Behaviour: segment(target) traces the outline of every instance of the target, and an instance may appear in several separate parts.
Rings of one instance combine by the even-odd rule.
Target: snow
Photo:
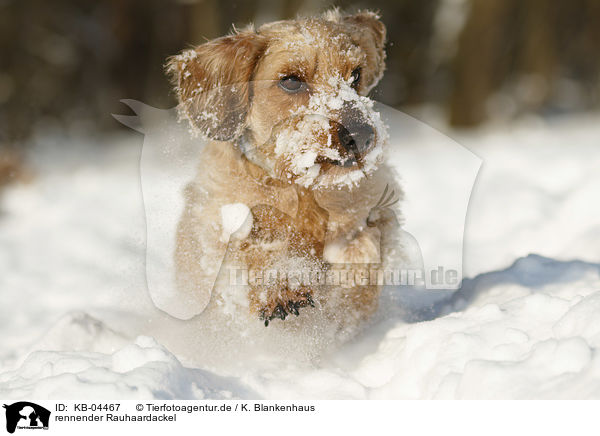
[[[150,337],[141,336],[114,352],[66,351],[35,351],[29,354],[17,371],[4,373],[1,377],[0,398],[26,398],[113,399],[117,398],[144,399],[150,398],[163,399],[175,398],[182,399],[220,399],[243,398],[248,397],[249,391],[235,381],[213,375],[205,371],[183,367],[176,357]],[[69,336],[70,331],[66,329],[62,333]]]
[[[351,188],[359,184],[361,180],[372,175],[382,159],[384,147],[388,139],[387,130],[378,110],[374,110],[374,101],[367,97],[361,96],[352,88],[352,78],[345,80],[340,77],[334,77],[329,80],[327,87],[321,87],[311,84],[307,86],[318,90],[311,94],[308,105],[302,106],[291,113],[288,121],[292,121],[292,128],[284,129],[277,134],[274,151],[275,158],[289,163],[288,179],[296,176],[295,183],[305,187],[334,186]],[[331,145],[330,120],[339,118],[336,114],[345,104],[357,111],[366,122],[373,127],[376,133],[376,142],[362,158],[363,162],[362,168],[336,174],[320,173],[320,165],[315,162],[319,156],[342,162],[345,161],[335,149],[321,145],[321,138],[327,137],[327,145]]]
[[[0,310],[0,398],[74,399],[329,398],[366,399],[399,398],[600,398],[600,210],[599,133],[598,113],[546,120],[538,119],[451,135],[484,160],[472,195],[466,224],[463,270],[468,278],[459,291],[405,291],[385,289],[380,309],[373,320],[354,340],[303,359],[297,357],[307,350],[300,342],[310,342],[311,332],[277,337],[277,330],[254,327],[247,331],[246,342],[260,334],[280,352],[265,353],[255,346],[253,355],[240,354],[231,338],[220,333],[218,324],[213,332],[199,331],[197,322],[172,319],[154,306],[145,286],[146,222],[141,192],[139,161],[142,138],[131,132],[119,136],[93,138],[56,132],[40,132],[31,158],[37,174],[31,183],[11,186],[3,192],[0,222],[0,290],[3,300]],[[197,342],[202,334],[209,335],[226,357],[206,359]],[[406,144],[390,144],[390,157],[399,173],[411,163],[395,160],[395,150]],[[447,246],[442,235],[432,234],[422,245]],[[231,231],[241,220],[241,205],[232,212]],[[406,191],[407,203],[419,197],[418,186]],[[447,177],[455,176],[451,157]]]
[[[253,221],[252,213],[247,205],[240,203],[234,203],[221,206],[221,213],[223,234],[221,239],[226,243],[230,237],[241,240],[246,238],[249,234],[251,230]]]

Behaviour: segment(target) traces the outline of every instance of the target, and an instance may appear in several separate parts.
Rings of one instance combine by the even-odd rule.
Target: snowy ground
[[[0,334],[0,398],[122,398],[196,399],[207,398],[600,398],[600,146],[600,120],[597,114],[548,121],[533,120],[467,134],[449,133],[484,160],[471,200],[465,233],[464,272],[467,278],[461,291],[408,298],[386,293],[387,302],[370,327],[350,343],[309,362],[264,356],[248,365],[207,364],[194,358],[193,337],[199,334],[194,325],[171,318],[154,308],[146,291],[144,269],[146,231],[139,170],[142,137],[130,131],[119,136],[95,139],[103,146],[93,146],[81,135],[46,134],[37,138],[32,162],[38,174],[31,184],[10,187],[3,195],[0,222]]]

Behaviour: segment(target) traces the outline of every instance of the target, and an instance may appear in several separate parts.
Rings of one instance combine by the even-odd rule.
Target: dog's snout
[[[346,125],[338,124],[338,136],[341,144],[348,152],[357,153],[363,153],[370,147],[375,135],[373,127],[366,123],[358,123],[354,122]]]

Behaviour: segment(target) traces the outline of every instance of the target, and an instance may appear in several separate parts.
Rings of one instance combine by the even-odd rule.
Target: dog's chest
[[[328,213],[317,204],[311,192],[302,188],[296,188],[294,194],[296,200],[294,207],[290,208],[276,201],[269,204],[258,205],[252,208],[253,220],[253,226],[249,236],[251,240],[269,242],[286,240],[288,249],[298,254],[322,257],[324,243],[326,235],[328,222]],[[289,191],[284,195],[280,195],[280,200],[290,195]]]
[[[312,193],[304,189],[300,189],[298,193],[298,211],[294,221],[295,226],[301,231],[311,235],[314,239],[322,244],[324,243],[326,236],[329,215],[327,211],[319,206],[316,202]]]

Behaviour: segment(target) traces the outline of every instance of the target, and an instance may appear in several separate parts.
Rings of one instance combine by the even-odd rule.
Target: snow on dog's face
[[[264,25],[256,31],[249,29],[215,40],[170,59],[169,68],[175,79],[182,113],[204,135],[212,139],[234,142],[251,162],[263,168],[271,177],[312,188],[354,186],[373,171],[381,159],[386,132],[378,113],[373,110],[373,102],[365,96],[383,74],[385,29],[374,13],[366,12],[344,17],[334,10],[317,19],[281,21]]]

